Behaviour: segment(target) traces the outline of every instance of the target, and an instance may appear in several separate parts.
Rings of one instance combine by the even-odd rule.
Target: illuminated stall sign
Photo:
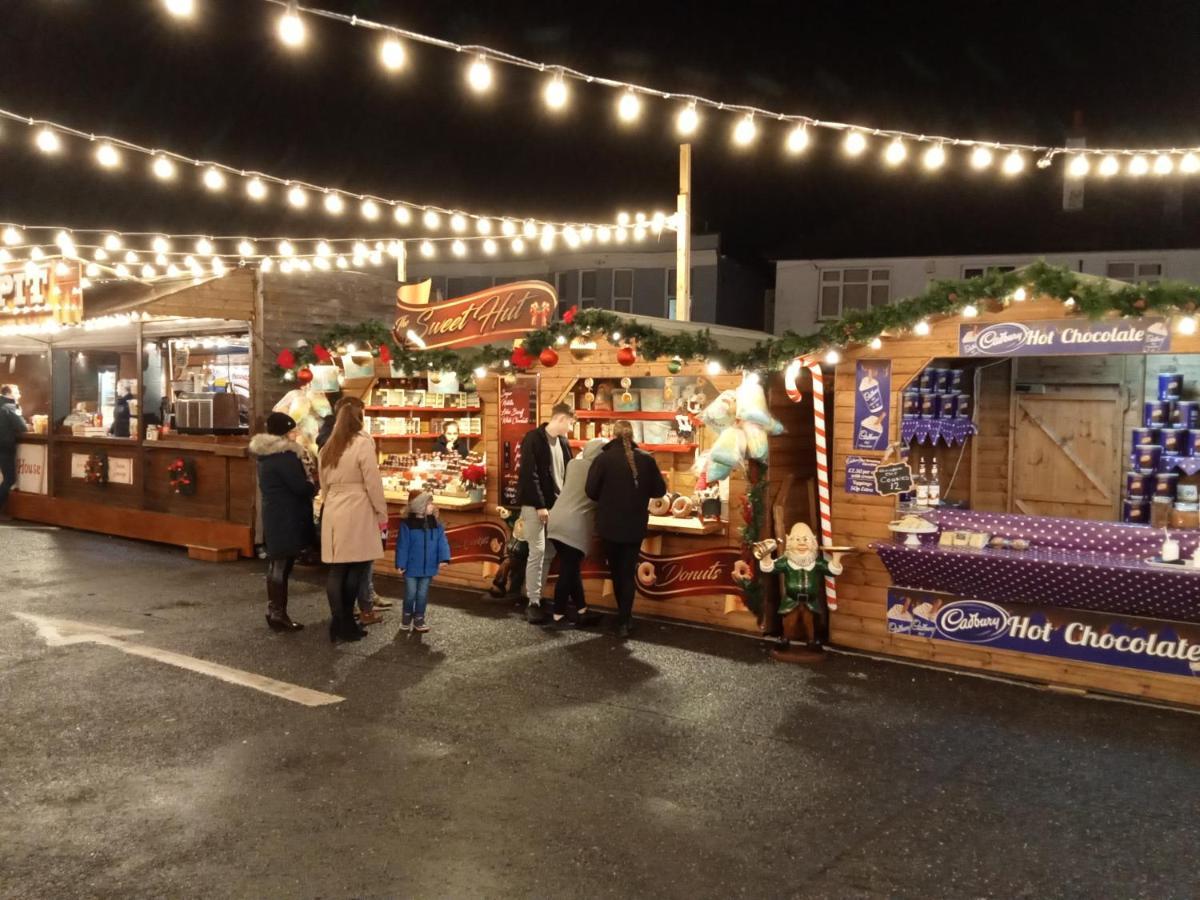
[[[397,301],[398,312],[393,331],[396,340],[402,344],[412,342],[409,332],[420,340],[427,349],[467,347],[520,338],[531,332],[548,326],[554,316],[558,300],[553,286],[539,281],[522,281],[499,286],[444,302],[431,304],[413,304]]]
[[[1171,336],[1167,321],[1160,317],[1142,317],[1093,321],[1076,319],[1024,322],[971,323],[959,325],[959,356],[1029,356],[1107,354],[1141,354],[1164,353],[1170,350]]]
[[[48,260],[40,263],[33,262],[11,263],[0,266],[0,324],[22,325],[70,324],[82,321],[82,295],[80,263],[61,260]]]

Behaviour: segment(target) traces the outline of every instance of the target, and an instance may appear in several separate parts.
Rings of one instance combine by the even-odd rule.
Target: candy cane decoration
[[[830,547],[833,543],[831,513],[831,497],[826,422],[824,378],[819,361],[797,359],[785,370],[785,387],[788,397],[794,402],[800,402],[802,396],[796,383],[800,372],[804,367],[809,369],[813,383],[814,417],[819,509],[822,544]],[[827,605],[831,611],[837,609],[836,581],[832,575],[825,575]]]

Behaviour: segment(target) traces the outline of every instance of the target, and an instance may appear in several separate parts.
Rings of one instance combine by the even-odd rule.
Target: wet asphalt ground
[[[1080,698],[850,656],[833,656],[815,670],[772,663],[755,640],[645,622],[634,640],[623,644],[602,633],[547,633],[526,623],[509,603],[434,592],[429,636],[398,634],[398,615],[357,645],[330,646],[319,570],[300,570],[291,611],[310,628],[298,635],[274,635],[264,626],[262,563],[210,564],[190,561],[176,549],[31,526],[0,525],[0,891],[1,897],[687,897],[1192,897],[1200,895],[1200,716]],[[345,697],[340,704],[312,708],[98,644],[49,647],[15,611],[142,631],[126,639]],[[396,595],[399,584],[380,579],[382,593]]]

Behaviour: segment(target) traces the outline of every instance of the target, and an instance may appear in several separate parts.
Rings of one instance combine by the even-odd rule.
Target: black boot
[[[291,620],[287,613],[288,595],[288,583],[286,576],[279,578],[279,573],[274,570],[275,562],[272,562],[272,569],[267,581],[268,601],[268,609],[266,619],[268,626],[273,630],[279,632],[292,632],[302,630],[304,626]]]

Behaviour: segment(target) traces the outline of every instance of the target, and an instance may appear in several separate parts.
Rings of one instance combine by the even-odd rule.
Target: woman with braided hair
[[[633,426],[628,420],[614,422],[613,437],[592,465],[588,474],[586,493],[596,504],[596,530],[603,541],[618,606],[617,634],[627,638],[632,632],[632,612],[636,585],[635,580],[640,546],[647,532],[649,502],[666,494],[667,488],[653,456],[639,449],[633,439]]]

